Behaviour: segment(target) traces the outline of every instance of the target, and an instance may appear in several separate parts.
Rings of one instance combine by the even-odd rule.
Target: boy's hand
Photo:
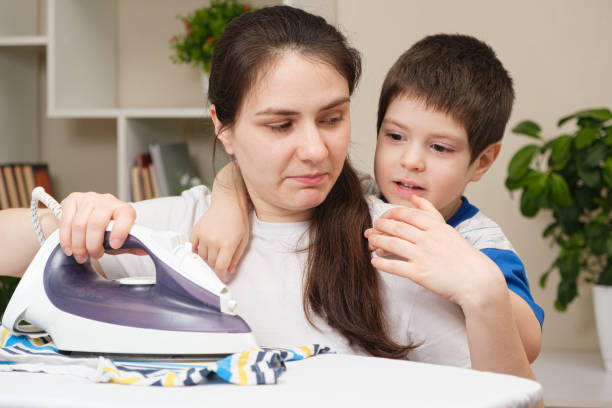
[[[453,228],[448,225],[436,209],[424,198],[413,196],[413,202],[416,208],[395,208],[388,211],[375,221],[374,226],[379,233],[370,233],[369,241],[379,254],[381,250],[386,253],[400,257],[402,259],[389,259],[378,257],[372,258],[372,263],[377,269],[411,279],[416,283],[462,306],[486,303],[492,294],[506,292],[506,286],[502,275],[497,267],[490,259],[475,248]]]
[[[219,278],[224,282],[228,273],[233,273],[249,240],[248,202],[247,194],[237,167],[234,163],[230,162],[220,170],[215,179],[212,190],[211,206],[195,225],[190,238],[194,252],[200,255],[216,273]]]
[[[227,274],[232,274],[240,259],[248,242],[249,234],[248,220],[242,215],[242,211],[239,207],[225,206],[212,206],[200,219],[195,226],[190,237],[194,252],[199,254],[202,259],[207,262],[221,280],[225,281]]]

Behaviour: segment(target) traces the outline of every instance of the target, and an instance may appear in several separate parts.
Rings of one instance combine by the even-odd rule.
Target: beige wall
[[[612,2],[605,0],[486,1],[466,0],[459,2],[451,0],[413,1],[336,0],[336,21],[364,56],[364,74],[352,106],[353,132],[352,159],[361,170],[371,171],[375,145],[375,115],[379,89],[386,72],[399,54],[424,35],[440,32],[473,34],[491,44],[514,78],[518,99],[510,123],[529,117],[540,121],[547,134],[554,134],[556,119],[566,113],[589,106],[612,106],[612,48],[608,42],[612,37]],[[174,17],[207,2],[196,0],[132,0],[118,2],[117,87],[118,102],[121,107],[191,107],[200,105],[199,77],[191,67],[172,64],[169,60],[168,39],[182,28]],[[518,202],[504,190],[503,183],[509,158],[526,141],[508,133],[500,157],[483,181],[469,188],[468,196],[502,226],[526,264],[535,297],[546,310],[544,345],[548,349],[597,349],[589,286],[581,288],[581,295],[565,315],[552,310],[556,280],[551,278],[547,290],[539,290],[536,283],[541,272],[547,268],[554,253],[539,236],[548,217],[527,220],[518,214]],[[42,119],[41,139],[42,159],[50,163],[60,198],[73,190],[91,190],[116,192],[116,133],[114,120],[72,120]],[[185,139],[190,140],[200,163],[205,163],[210,156],[210,144],[202,133],[210,133],[210,127],[185,126]],[[279,3],[260,0],[256,4]]]
[[[394,0],[379,1],[357,0],[337,0],[337,22],[364,57],[364,76],[352,106],[353,142],[351,154],[358,167],[371,171],[375,140],[375,123],[378,93],[386,72],[398,56],[413,43],[426,35],[442,32],[471,34],[489,43],[513,76],[517,97],[510,125],[528,117],[539,121],[548,135],[556,135],[555,121],[564,114],[583,108],[598,106],[612,107],[612,24],[612,2],[607,0],[573,1],[545,0],[535,2],[524,0],[515,1],[451,0],[416,1]],[[580,288],[581,295],[563,315],[552,308],[557,280],[552,278],[544,291],[537,284],[540,275],[550,264],[555,252],[539,237],[549,218],[543,215],[529,221],[519,214],[517,197],[512,198],[503,186],[509,159],[527,140],[507,132],[500,158],[482,181],[469,187],[467,193],[470,199],[501,225],[525,263],[535,298],[545,308],[544,345],[545,349],[597,349],[598,345],[594,325],[590,287],[585,285]]]

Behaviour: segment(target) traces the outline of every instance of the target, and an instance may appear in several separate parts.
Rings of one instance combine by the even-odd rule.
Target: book
[[[178,143],[158,144],[149,145],[149,149],[155,168],[161,196],[178,195],[182,191],[180,178],[188,174],[189,178],[197,176],[193,163],[190,156],[187,143],[183,142]]]
[[[2,172],[0,170],[0,210],[2,210],[10,208],[8,194],[6,186]]]
[[[141,201],[143,198],[142,179],[141,172],[141,168],[137,165],[133,165],[131,168],[131,196],[133,202]]]
[[[53,197],[53,192],[51,180],[47,164],[41,163],[43,164],[33,164],[32,168],[34,175],[35,186],[39,186],[43,187],[46,192]]]
[[[158,178],[156,173],[155,166],[152,162],[148,168],[152,186],[153,194],[153,198],[157,198],[161,196],[159,188]]]
[[[143,199],[149,199],[153,198],[153,196],[151,180],[148,166],[146,167],[140,167],[141,174],[142,178],[143,192]]]
[[[25,182],[22,171],[22,167],[19,165],[13,165],[13,171],[16,183],[20,206],[21,207],[29,207],[29,197],[31,194],[31,190],[28,195],[26,191]]]
[[[31,198],[32,191],[36,186],[32,165],[27,164],[22,166],[22,171],[25,183],[26,191],[30,197]]]
[[[2,172],[4,176],[5,185],[6,184],[10,207],[13,208],[19,207],[20,203],[15,180],[12,167],[11,165],[4,165],[2,168]]]
[[[151,166],[152,160],[150,153],[142,153],[137,155],[136,160],[137,164],[140,168],[140,172],[142,184],[143,199],[149,199],[154,198],[153,192],[153,188],[150,174],[149,169],[150,164]]]

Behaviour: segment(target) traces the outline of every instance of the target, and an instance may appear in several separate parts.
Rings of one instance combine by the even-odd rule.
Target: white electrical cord
[[[33,221],[35,231],[41,245],[42,245],[45,239],[42,229],[41,229],[37,210],[39,201],[46,205],[53,213],[57,219],[60,219],[62,215],[61,205],[50,195],[46,193],[43,187],[38,186],[32,190],[32,199],[30,209]]]

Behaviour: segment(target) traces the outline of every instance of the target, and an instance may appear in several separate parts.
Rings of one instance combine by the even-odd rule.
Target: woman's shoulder
[[[191,188],[183,192],[178,196],[165,197],[137,202],[132,204],[137,214],[136,223],[155,229],[164,229],[178,231],[184,233],[190,232],[192,227],[210,206],[211,195],[210,190],[206,187],[202,185]]]
[[[385,202],[375,195],[366,195],[366,200],[368,204],[370,211],[371,216],[373,221],[380,217],[383,213],[392,208],[401,207],[401,205],[396,205]]]

